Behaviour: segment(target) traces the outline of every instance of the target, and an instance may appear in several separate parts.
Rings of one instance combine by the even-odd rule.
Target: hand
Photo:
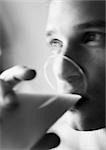
[[[26,80],[30,80],[34,78],[36,75],[36,71],[23,66],[15,66],[7,70],[0,74],[0,111],[3,108],[5,108],[9,106],[14,103],[14,99],[12,98],[14,94],[14,89],[13,91],[14,86],[15,86],[22,81]]]

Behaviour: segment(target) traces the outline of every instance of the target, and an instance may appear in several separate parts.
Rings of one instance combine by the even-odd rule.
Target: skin
[[[101,27],[96,24],[95,27],[91,26],[87,26],[83,28],[78,28],[79,25],[83,24],[97,20],[101,20],[104,21],[105,15],[104,17],[105,12],[104,7],[104,1],[87,1],[65,0],[52,0],[50,7],[50,11],[48,19],[47,30],[47,41],[50,47],[50,49],[62,56],[66,56],[75,62],[79,66],[80,66],[83,72],[80,73],[79,69],[71,64],[69,65],[63,61],[56,62],[56,65],[54,65],[54,71],[56,71],[56,76],[58,84],[58,89],[61,89],[61,92],[66,93],[77,93],[85,97],[75,106],[74,110],[70,110],[70,115],[68,111],[68,115],[70,116],[70,127],[79,130],[92,130],[101,128],[105,127],[105,66],[105,47],[104,34],[105,30],[104,27]],[[13,87],[23,80],[32,79],[32,72],[30,69],[20,66],[16,66],[16,67],[6,71],[0,75],[0,113],[3,107],[8,107],[11,103],[11,96]],[[70,142],[71,137],[73,140],[78,138],[77,134],[82,132],[74,132],[74,130],[70,130],[69,126],[63,124],[61,121],[58,128],[57,128],[63,138],[66,138],[66,145],[69,139],[69,144],[73,145],[75,141]],[[92,139],[88,131],[88,135],[83,134],[83,139],[79,134],[79,140],[81,137],[81,142],[84,149],[86,145],[86,138],[87,140],[88,150],[89,148],[89,144],[92,144]],[[67,76],[71,76],[72,72],[76,73],[80,76],[75,79],[71,77],[71,81],[67,80]],[[101,142],[105,143],[102,135],[102,139],[100,136],[98,144],[100,144],[100,138]],[[81,147],[81,145],[78,145],[78,140],[75,146]],[[67,136],[69,133],[72,137]],[[66,131],[64,135],[64,130],[68,131]],[[94,145],[95,147],[95,143],[93,139]],[[100,131],[98,134],[101,135]],[[70,145],[69,149],[70,149],[71,145]],[[63,142],[64,145],[64,139]]]
[[[52,0],[50,6],[47,26],[46,33],[47,38],[47,42],[50,48],[50,50],[62,56],[67,56],[71,60],[75,62],[80,68],[82,72],[82,75],[77,68],[70,63],[70,65],[65,62],[65,60],[58,61],[58,58],[54,65],[54,69],[57,80],[58,88],[59,90],[60,88],[62,93],[76,93],[82,95],[83,99],[77,104],[74,110],[70,110],[71,116],[72,118],[70,124],[71,127],[77,130],[92,130],[101,128],[105,127],[105,28],[104,24],[105,18],[105,6],[104,1],[89,1],[63,0],[59,1],[55,0]],[[79,76],[72,78],[72,74],[76,73]],[[68,79],[70,76],[71,80]]]
[[[15,106],[13,104],[17,103],[14,99],[14,92],[13,88],[18,84],[23,81],[28,80],[29,80],[33,79],[36,75],[36,71],[28,68],[29,67],[21,66],[15,66],[13,67],[9,69],[8,69],[0,74],[0,115],[1,117],[1,113],[2,109],[7,108],[11,108]]]
[[[78,103],[74,109],[70,111],[71,117],[70,126],[75,129],[80,130],[92,130],[101,128],[105,126],[105,43],[105,39],[104,34],[105,30],[103,24],[104,19],[105,21],[105,10],[104,1],[90,1],[62,0],[60,1],[55,0],[51,1],[47,27],[47,41],[50,47],[50,49],[62,56],[67,56],[71,60],[72,60],[82,69],[82,73],[74,66],[72,64],[68,65],[64,61],[60,61],[54,65],[54,72],[56,68],[56,75],[58,84],[58,88],[64,93],[77,93],[83,96],[83,100]],[[0,93],[1,99],[5,99],[6,93],[9,93],[16,84],[25,79],[23,78],[20,79],[21,74],[18,71],[20,72],[20,67],[18,67],[17,76],[14,72],[15,71],[11,71],[11,75],[9,80],[5,82],[6,76],[0,78]],[[72,78],[72,73],[78,73],[79,77]],[[23,75],[28,73],[24,67],[23,68]],[[20,80],[14,81],[15,75],[18,79]],[[6,77],[10,74],[7,69]],[[71,77],[71,81],[68,80],[67,77]],[[4,101],[1,101],[4,108]],[[103,21],[98,23],[98,19],[99,20]],[[9,89],[7,83],[9,83]],[[10,90],[10,85],[12,86]],[[88,26],[88,22],[90,23]]]

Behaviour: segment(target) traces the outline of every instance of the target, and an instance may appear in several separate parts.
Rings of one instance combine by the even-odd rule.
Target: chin
[[[72,122],[71,124],[72,128],[76,129],[77,130],[88,131],[100,129],[105,127],[105,98],[103,97],[104,93],[100,94],[99,92],[95,93],[93,89],[93,92],[90,91],[88,94],[87,90],[84,94],[84,90],[79,90],[82,88],[72,88],[71,84],[68,83],[62,84],[59,83],[60,86],[58,88],[59,93],[66,94],[77,94],[82,96],[82,97],[76,104],[74,108],[75,109],[70,110],[72,118]],[[100,100],[101,98],[101,102]]]
[[[97,122],[93,121],[96,119],[92,118],[93,119],[83,116],[78,115],[80,114],[75,114],[74,112],[74,119],[72,125],[73,123],[72,128],[79,131],[87,131],[98,130],[104,128],[105,128],[105,122],[102,120],[98,122],[96,121]]]
[[[89,99],[85,97],[81,97],[83,98],[79,100],[75,106],[76,107],[72,110],[70,110],[71,114],[73,115],[72,120],[72,128],[77,129],[75,130],[86,131],[97,130],[105,127],[105,109],[104,107],[103,109],[103,104],[101,107],[100,104],[97,108],[97,105],[94,104],[93,106],[92,100]],[[104,106],[105,107],[105,104]]]

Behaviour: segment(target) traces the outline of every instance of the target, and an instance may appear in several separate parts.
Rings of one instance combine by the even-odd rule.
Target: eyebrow
[[[106,24],[106,22],[102,20],[95,20],[97,21],[92,21],[80,24],[74,26],[75,31],[76,30],[79,30],[80,28],[80,30],[94,28],[105,28]],[[53,30],[46,31],[46,36],[48,37],[56,33],[56,30],[55,29],[51,29]]]
[[[95,20],[97,21],[92,21],[81,24],[76,25],[74,28],[77,29],[82,29],[95,28],[105,28],[106,24],[105,21],[99,20]]]

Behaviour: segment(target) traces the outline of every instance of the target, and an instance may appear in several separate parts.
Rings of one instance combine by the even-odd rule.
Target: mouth
[[[65,94],[76,94],[81,96],[81,100],[80,98],[77,103],[76,102],[75,106],[70,110],[74,112],[75,111],[80,109],[88,102],[88,98],[85,96],[86,94],[87,87],[85,81],[82,79],[80,75],[73,75],[75,76],[71,76],[64,80],[59,80],[58,83],[57,88],[59,93],[62,94],[60,93]]]
[[[79,98],[79,100],[75,105],[75,109],[79,110],[80,108],[86,104],[89,100],[87,97],[83,96],[82,96],[80,100]]]
[[[82,77],[78,75],[73,75],[75,76],[71,76],[66,79],[63,80],[59,80],[57,84],[57,88],[59,92],[59,93],[70,94],[75,94],[84,95],[86,92],[86,84]]]

